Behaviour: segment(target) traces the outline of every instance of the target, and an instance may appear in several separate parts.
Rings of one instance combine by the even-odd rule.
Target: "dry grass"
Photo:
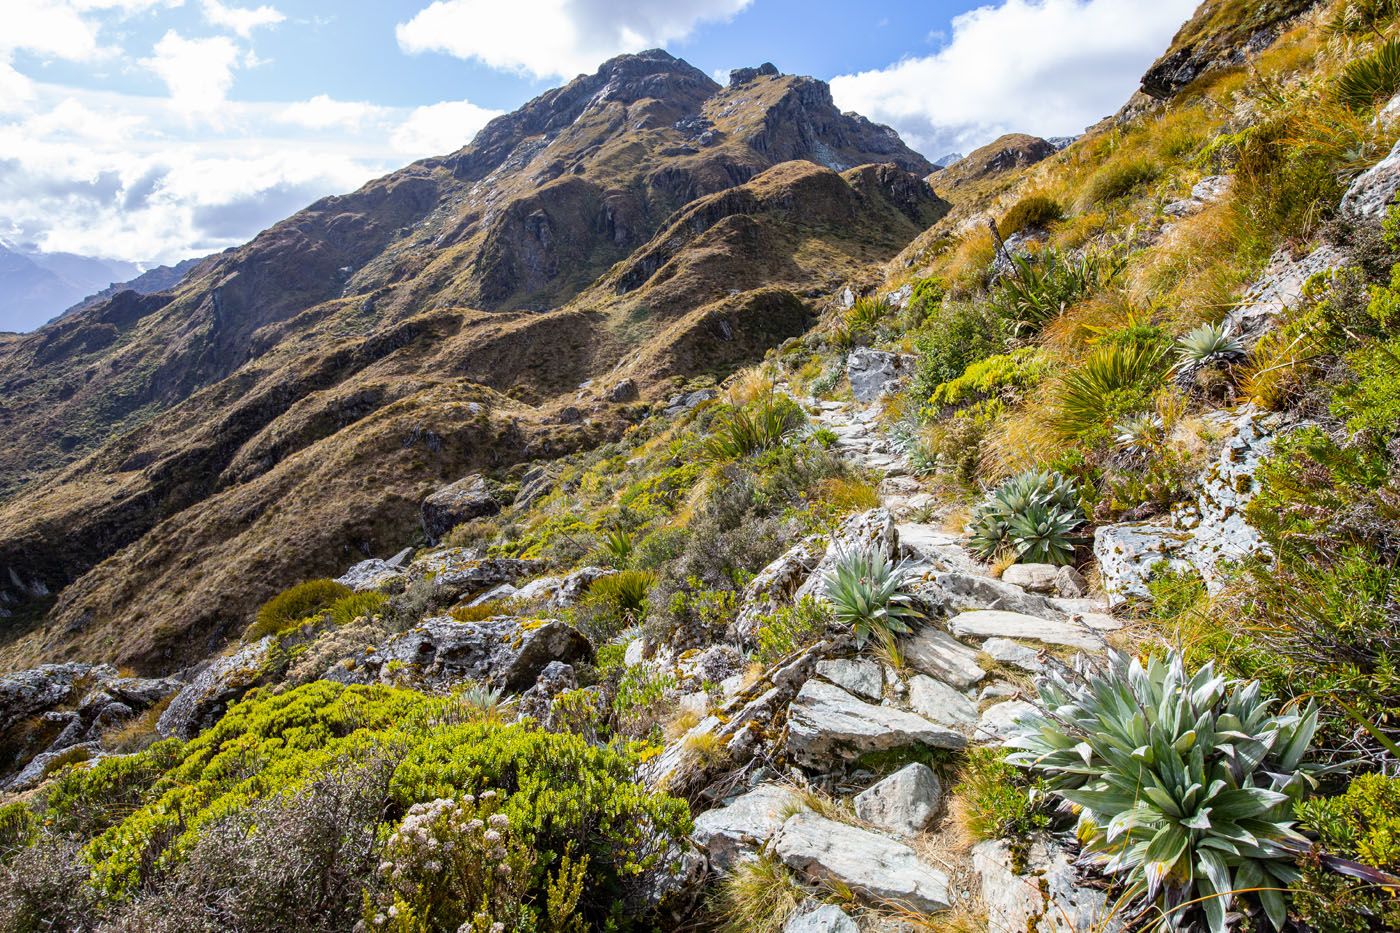
[[[774,380],[764,367],[753,367],[742,371],[728,382],[725,389],[726,400],[732,405],[741,406],[771,396],[775,387]]]
[[[880,497],[874,484],[860,478],[836,476],[819,481],[813,495],[817,500],[830,506],[839,513],[862,511],[880,506]]]
[[[120,754],[126,754],[142,750],[160,738],[156,731],[156,725],[161,715],[174,699],[177,693],[171,693],[140,714],[107,730],[102,736],[102,742],[105,747]]]
[[[668,742],[676,742],[701,721],[701,716],[693,710],[681,710],[664,725],[663,732]]]

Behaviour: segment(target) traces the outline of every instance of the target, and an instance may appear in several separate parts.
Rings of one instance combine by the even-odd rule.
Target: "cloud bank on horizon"
[[[745,17],[792,0],[403,0],[348,13],[338,26],[375,32],[376,55],[364,59],[388,87],[423,70],[420,92],[404,100],[348,86],[295,61],[300,50],[336,19],[318,16],[309,0],[17,0],[0,38],[0,239],[44,249],[148,263],[168,262],[233,246],[325,194],[347,191],[412,159],[454,151],[496,114],[617,54],[658,46],[699,46],[699,65],[713,71],[737,64],[729,50],[755,38]],[[1049,135],[1072,133],[1117,107],[1196,3],[1189,0],[997,0],[969,11],[970,0],[940,0],[938,12],[918,0],[882,0],[927,23],[933,36],[891,36],[886,66],[837,75],[831,81],[838,104],[893,126],[930,157],[973,147],[1011,129]],[[430,69],[474,68],[472,82],[453,84]],[[774,34],[770,58],[782,64],[785,38]]]

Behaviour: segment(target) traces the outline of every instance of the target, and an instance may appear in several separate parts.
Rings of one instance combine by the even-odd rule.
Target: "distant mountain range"
[[[197,258],[185,260],[172,266],[160,266],[143,271],[139,265],[125,261],[90,257],[67,253],[38,251],[0,241],[0,331],[25,332],[33,330],[62,315],[127,290],[148,294],[172,287],[202,260]]]

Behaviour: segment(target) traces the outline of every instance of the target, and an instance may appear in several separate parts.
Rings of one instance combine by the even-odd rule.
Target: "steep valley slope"
[[[888,129],[836,110],[824,83],[763,68],[743,70],[725,87],[663,51],[618,58],[492,122],[458,153],[413,164],[345,196],[329,197],[195,269],[172,291],[149,295],[125,292],[0,346],[0,604],[9,613],[2,657],[12,664],[67,657],[110,657],[148,670],[168,670],[206,656],[242,624],[251,608],[293,580],[400,546],[416,525],[419,500],[432,488],[476,468],[508,480],[525,465],[615,436],[635,417],[632,400],[654,398],[696,375],[721,375],[810,326],[815,310],[808,301],[895,254],[949,208],[922,179],[932,167]],[[640,390],[608,402],[606,392],[629,377]]]

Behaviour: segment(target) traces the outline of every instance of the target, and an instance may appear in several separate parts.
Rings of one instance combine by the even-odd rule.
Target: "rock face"
[[[1247,348],[1283,314],[1297,306],[1303,298],[1304,287],[1311,277],[1345,265],[1345,257],[1333,247],[1324,244],[1300,259],[1296,259],[1284,248],[1273,255],[1268,266],[1247,292],[1240,305],[1227,313],[1224,323],[1229,332],[1236,335]]]
[[[562,609],[576,604],[595,580],[614,574],[614,570],[595,567],[583,567],[562,577],[541,577],[531,581],[518,589],[511,595],[515,598],[523,600],[541,600],[547,608]]]
[[[854,397],[859,402],[868,404],[898,390],[912,370],[913,360],[911,356],[867,348],[856,348],[847,357],[847,374]]]
[[[1245,508],[1258,491],[1254,475],[1260,463],[1269,453],[1283,422],[1278,416],[1262,414],[1247,405],[1233,414],[1217,419],[1227,434],[1220,453],[1197,480],[1198,495],[1194,504],[1173,511],[1169,524],[1142,522],[1101,526],[1095,530],[1094,549],[1103,585],[1112,607],[1149,598],[1147,584],[1158,567],[1180,572],[1198,572],[1211,592],[1217,592],[1224,581],[1218,567],[1261,551],[1263,542],[1244,517]]]
[[[1001,578],[1003,582],[1021,587],[1030,593],[1051,593],[1056,591],[1059,568],[1051,564],[1035,563],[1013,564],[1003,572]]]
[[[1316,0],[1268,0],[1264,2],[1234,6],[1218,3],[1203,3],[1191,18],[1180,28],[1167,51],[1153,63],[1141,79],[1142,92],[1154,98],[1166,100],[1209,70],[1239,64],[1254,52],[1268,45],[1288,20],[1312,6]]]
[[[1358,219],[1380,220],[1394,201],[1400,188],[1400,142],[1397,142],[1384,159],[1357,177],[1348,188],[1341,203],[1342,212]]]
[[[844,885],[859,897],[872,903],[898,905],[914,911],[932,913],[949,907],[948,882],[946,875],[920,861],[911,848],[888,838],[809,813],[802,813],[789,818],[778,832],[773,843],[775,852],[786,865],[816,883],[834,881]]]
[[[800,804],[799,796],[787,786],[764,783],[722,807],[706,811],[695,818],[691,839],[707,852],[712,866],[721,871],[730,871],[741,861],[755,857],[757,853],[779,829],[794,807]]]
[[[1194,184],[1188,197],[1169,203],[1163,207],[1163,212],[1169,216],[1182,217],[1197,213],[1210,203],[1218,200],[1230,190],[1234,178],[1229,175],[1215,175],[1206,177]]]
[[[405,561],[412,553],[412,548],[407,548],[388,560],[373,558],[352,565],[336,582],[343,584],[358,592],[363,592],[378,589],[384,584],[400,575]]]
[[[574,628],[556,620],[541,620],[525,624],[514,618],[493,619],[463,624],[449,618],[432,618],[411,630],[395,636],[350,669],[332,668],[337,678],[367,682],[407,670],[431,685],[447,686],[466,681],[488,683],[513,692],[528,689],[551,662],[571,664],[592,660],[593,650],[589,640]]]
[[[819,539],[809,538],[793,546],[763,569],[746,585],[742,595],[742,604],[734,626],[736,637],[747,644],[752,644],[759,620],[785,603],[803,584],[821,561]]]
[[[263,667],[275,638],[268,636],[210,664],[179,692],[157,721],[157,730],[161,736],[189,739],[218,721],[229,706],[262,681],[264,674]]]
[[[423,529],[430,542],[437,542],[455,526],[470,520],[495,514],[500,510],[500,506],[491,495],[485,479],[477,474],[472,474],[436,491],[423,500],[421,509]]]
[[[797,762],[813,767],[829,766],[833,760],[854,760],[869,752],[920,746],[950,749],[965,747],[966,740],[961,734],[909,712],[865,703],[838,687],[819,681],[807,681],[790,706],[788,714],[788,751]]]
[[[861,819],[900,836],[913,836],[925,830],[943,809],[943,786],[936,774],[928,766],[921,763],[911,763],[856,796],[854,802],[856,813]]]
[[[868,700],[879,701],[883,692],[884,677],[881,668],[876,662],[864,659],[835,659],[818,662],[816,669],[817,674],[849,692]]]
[[[972,851],[973,868],[980,880],[982,897],[988,911],[987,921],[989,930],[1024,931],[1034,933],[1109,933],[1123,929],[1123,923],[1114,916],[1106,894],[1101,890],[1084,886],[1066,850],[1039,840],[1034,841],[1024,857],[1024,869],[1017,873],[1012,866],[1018,861],[1004,841],[994,840],[978,844]]]

